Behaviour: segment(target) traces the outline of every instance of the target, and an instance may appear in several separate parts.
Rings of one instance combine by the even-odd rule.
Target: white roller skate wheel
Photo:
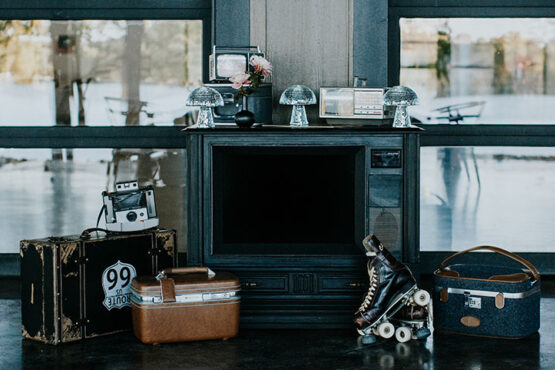
[[[419,290],[414,294],[413,298],[415,303],[420,306],[425,306],[429,304],[430,300],[430,294],[425,290]]]
[[[403,343],[410,341],[412,334],[410,328],[406,327],[399,327],[395,332],[395,336],[398,342]]]
[[[378,327],[378,335],[384,338],[387,339],[392,338],[395,333],[395,329],[393,325],[393,324],[386,322],[381,324]]]

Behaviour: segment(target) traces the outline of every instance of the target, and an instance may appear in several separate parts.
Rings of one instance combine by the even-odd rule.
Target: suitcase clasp
[[[481,298],[475,297],[470,296],[470,292],[465,290],[464,295],[464,301],[465,307],[480,309],[481,309]]]

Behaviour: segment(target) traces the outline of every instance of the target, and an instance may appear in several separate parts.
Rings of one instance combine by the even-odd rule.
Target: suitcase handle
[[[211,268],[205,267],[182,267],[180,268],[167,268],[163,270],[158,274],[157,279],[159,280],[168,275],[180,275],[196,273],[206,273],[210,279],[215,276],[215,272],[210,269]]]
[[[80,235],[81,240],[82,239],[86,239],[87,240],[91,238],[91,234],[92,232],[96,232],[98,233],[99,231],[104,232],[107,236],[115,232],[110,231],[106,229],[96,227],[94,228],[88,228],[84,230],[83,231]]]
[[[476,247],[470,248],[456,253],[448,257],[441,262],[439,266],[439,270],[443,272],[450,270],[446,270],[445,265],[448,261],[459,255],[478,250],[487,250],[503,255],[520,263],[530,270],[535,280],[540,280],[540,275],[536,268],[528,261],[521,257],[504,249],[492,246],[478,246]]]

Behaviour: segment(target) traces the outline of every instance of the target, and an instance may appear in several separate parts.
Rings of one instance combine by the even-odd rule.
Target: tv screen
[[[257,254],[266,255],[301,254],[319,255],[361,254],[355,238],[355,185],[358,159],[363,151],[360,147],[215,147],[213,158],[213,254]]]

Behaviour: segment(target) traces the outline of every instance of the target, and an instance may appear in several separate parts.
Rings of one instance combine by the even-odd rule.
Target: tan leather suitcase
[[[132,282],[131,295],[133,332],[144,343],[159,343],[231,338],[238,335],[240,299],[239,295],[240,285],[238,278],[231,273],[223,272],[216,273],[205,267],[191,267],[187,268],[170,268],[163,271],[156,277],[146,276],[135,278]]]

